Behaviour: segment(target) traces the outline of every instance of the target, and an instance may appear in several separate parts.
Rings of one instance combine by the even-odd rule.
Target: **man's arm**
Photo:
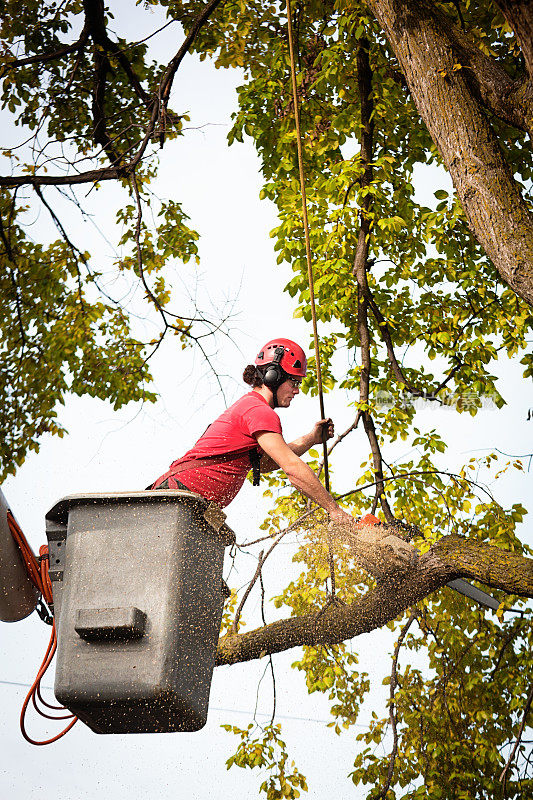
[[[262,449],[279,468],[283,469],[293,486],[327,511],[333,521],[346,525],[350,525],[355,522],[350,515],[343,511],[330,494],[325,489],[309,466],[303,462],[285,441],[280,433],[261,432],[256,435],[258,444]]]
[[[334,424],[330,418],[320,420],[315,424],[310,432],[289,443],[284,443],[298,456],[302,456],[314,445],[322,444],[324,431],[326,432],[326,439],[332,438],[334,434]],[[279,465],[270,456],[265,454],[261,458],[261,473],[266,473],[278,469]]]

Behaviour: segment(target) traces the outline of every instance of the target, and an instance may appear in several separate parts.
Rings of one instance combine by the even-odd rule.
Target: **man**
[[[191,449],[181,458],[173,462],[168,471],[154,482],[152,489],[188,489],[223,507],[232,501],[242,486],[249,471],[253,469],[255,486],[259,484],[259,473],[281,468],[286,474],[293,486],[327,511],[331,520],[344,525],[354,525],[354,519],[342,509],[322,485],[312,470],[300,457],[314,445],[321,443],[324,430],[328,439],[335,433],[331,419],[321,420],[315,424],[310,432],[290,443],[285,442],[276,408],[288,408],[299,391],[300,384],[307,371],[307,361],[303,349],[291,340],[280,338],[267,342],[257,355],[254,365],[247,365],[242,379],[253,388],[214,421]]]

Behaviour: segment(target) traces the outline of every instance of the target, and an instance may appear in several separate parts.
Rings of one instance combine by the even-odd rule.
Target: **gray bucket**
[[[236,540],[221,509],[198,495],[185,491],[149,491],[134,493],[75,495],[60,500],[46,516],[58,641],[55,692],[57,699],[97,733],[143,733],[199,730],[205,723],[224,600],[222,575],[224,548]]]
[[[29,577],[19,548],[14,540],[7,521],[7,513],[9,509],[9,503],[0,489],[0,620],[6,622],[12,622],[21,620],[28,616],[36,607],[39,595]]]

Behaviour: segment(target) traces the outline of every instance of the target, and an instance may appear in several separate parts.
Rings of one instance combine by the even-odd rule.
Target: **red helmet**
[[[303,378],[307,372],[307,361],[306,356],[302,348],[292,340],[282,338],[278,338],[268,342],[262,347],[255,360],[255,366],[266,366],[270,364],[279,364],[281,368],[286,374]],[[277,348],[283,348],[283,354],[279,351],[276,353]]]

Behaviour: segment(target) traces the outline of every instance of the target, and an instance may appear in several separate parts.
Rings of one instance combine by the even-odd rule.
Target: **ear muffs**
[[[282,358],[284,353],[284,348],[280,346],[276,348],[273,361],[266,367],[263,377],[263,383],[274,392],[284,380],[284,372],[280,364]]]

